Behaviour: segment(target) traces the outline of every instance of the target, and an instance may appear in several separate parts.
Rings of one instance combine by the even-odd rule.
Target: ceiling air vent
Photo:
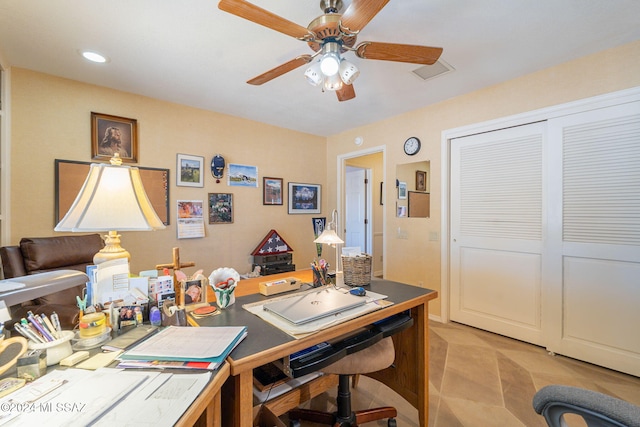
[[[425,81],[436,77],[450,72],[454,70],[452,66],[441,60],[439,60],[432,65],[426,65],[416,69],[411,72],[417,76],[417,77]]]

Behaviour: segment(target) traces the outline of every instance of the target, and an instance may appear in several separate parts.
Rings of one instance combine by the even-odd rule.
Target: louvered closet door
[[[549,168],[551,181],[557,183],[551,195],[550,223],[560,225],[550,233],[549,246],[555,253],[550,258],[550,275],[559,278],[551,287],[547,305],[550,316],[548,350],[640,376],[640,103],[636,102],[561,118],[549,121],[548,136],[550,141],[561,141],[561,144],[552,144],[554,164]]]
[[[543,217],[543,165],[545,133],[544,122],[451,140],[451,197],[450,312],[452,320],[541,345],[541,304]]]

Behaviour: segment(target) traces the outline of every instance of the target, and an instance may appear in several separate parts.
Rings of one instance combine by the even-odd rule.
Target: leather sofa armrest
[[[6,279],[24,276],[27,274],[24,264],[23,256],[19,246],[7,246],[3,247],[0,247],[0,257],[2,261],[2,266],[5,280]]]

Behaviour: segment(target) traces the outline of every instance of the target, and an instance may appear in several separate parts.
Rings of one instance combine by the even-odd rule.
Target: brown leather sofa
[[[18,246],[6,246],[0,248],[0,255],[4,277],[6,279],[30,275],[49,271],[62,270],[77,270],[85,273],[87,266],[93,264],[93,257],[104,245],[103,241],[99,234],[84,235],[62,236],[38,238],[22,238]],[[11,307],[11,313],[14,320],[25,316],[28,310],[36,314],[43,313],[49,315],[54,311],[59,315],[62,325],[67,328],[73,328],[77,321],[78,310],[76,304],[76,296],[82,296],[84,286],[77,286],[23,303],[19,306]]]

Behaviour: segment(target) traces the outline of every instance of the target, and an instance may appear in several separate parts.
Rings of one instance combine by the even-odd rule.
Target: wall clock
[[[405,154],[410,155],[414,155],[418,153],[421,147],[421,143],[419,139],[416,137],[410,137],[405,141],[404,146],[404,150]]]

